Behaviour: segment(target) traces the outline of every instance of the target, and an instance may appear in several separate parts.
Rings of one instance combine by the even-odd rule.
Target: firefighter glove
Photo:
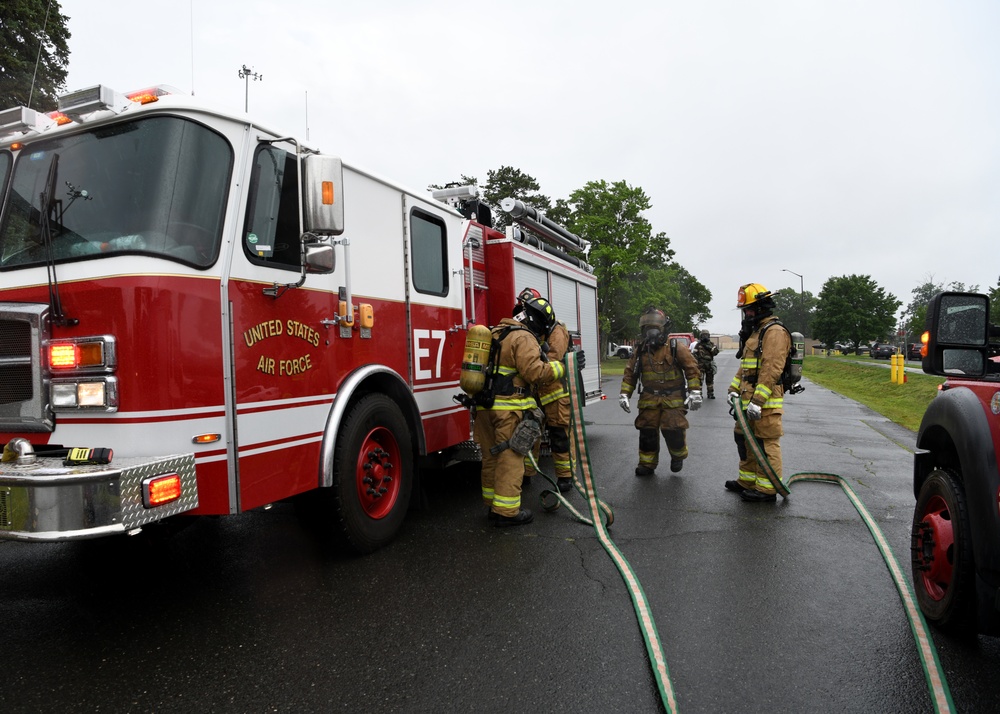
[[[583,350],[576,351],[576,362],[578,370],[582,370],[585,368],[586,362],[585,354]]]
[[[621,407],[626,413],[630,413],[629,397],[625,393],[620,394],[619,402]]]
[[[697,411],[702,406],[703,398],[700,391],[693,391],[688,393],[686,400],[688,408],[692,411]]]
[[[762,411],[760,406],[752,402],[747,405],[746,414],[748,420],[755,421],[760,420],[762,415]]]

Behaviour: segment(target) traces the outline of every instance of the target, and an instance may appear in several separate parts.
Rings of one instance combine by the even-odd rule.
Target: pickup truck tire
[[[954,473],[943,469],[934,469],[921,487],[914,513],[912,529],[912,574],[917,600],[926,619],[941,629],[956,635],[974,635],[976,630],[976,596],[974,586],[974,561],[965,494],[961,483]]]

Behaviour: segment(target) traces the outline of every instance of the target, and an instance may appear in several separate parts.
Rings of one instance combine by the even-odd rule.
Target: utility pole
[[[239,78],[244,79],[246,87],[245,92],[245,113],[248,113],[248,92],[249,82],[252,78],[255,81],[262,81],[262,74],[259,74],[244,64],[238,74]]]

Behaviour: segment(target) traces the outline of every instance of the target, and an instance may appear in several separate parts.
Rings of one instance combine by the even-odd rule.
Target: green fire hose
[[[586,500],[590,519],[581,514],[559,493],[555,482],[535,464],[536,468],[552,485],[552,489],[541,492],[543,508],[549,512],[565,505],[576,519],[593,527],[600,543],[611,558],[627,586],[645,644],[652,672],[665,710],[670,714],[677,712],[677,703],[662,646],[649,604],[638,578],[625,557],[611,539],[607,529],[613,524],[613,511],[597,496],[587,444],[583,413],[584,397],[579,379],[568,379],[567,383],[570,396],[571,432],[570,443],[574,486]],[[791,484],[801,481],[832,483],[840,486],[869,530],[886,564],[901,599],[915,640],[935,712],[955,712],[954,704],[925,620],[916,603],[912,589],[879,526],[849,484],[840,475],[816,472],[795,473],[785,482],[775,473],[762,448],[753,436],[745,415],[739,407],[737,394],[729,398],[737,421],[747,438],[746,442],[778,493],[787,499]],[[567,372],[574,375],[577,370],[574,353],[567,353]]]
[[[742,410],[738,394],[730,394],[729,401],[738,424],[746,437],[746,443],[776,490],[786,499],[790,493],[788,487],[797,482],[804,481],[827,483],[839,485],[858,513],[870,532],[876,545],[886,564],[902,602],[919,654],[935,712],[955,712],[949,688],[925,620],[916,603],[912,588],[881,529],[855,492],[844,478],[835,474],[815,472],[799,472],[790,477],[785,485],[774,471],[761,446],[754,436],[745,414]]]

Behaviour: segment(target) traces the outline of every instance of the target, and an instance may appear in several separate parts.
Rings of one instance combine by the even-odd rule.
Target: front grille
[[[54,421],[48,403],[44,372],[41,363],[43,345],[49,336],[48,305],[31,303],[0,302],[0,432],[26,432],[53,431]]]
[[[6,319],[0,321],[0,404],[5,404],[30,400],[33,395],[31,335],[31,326],[28,322]]]

